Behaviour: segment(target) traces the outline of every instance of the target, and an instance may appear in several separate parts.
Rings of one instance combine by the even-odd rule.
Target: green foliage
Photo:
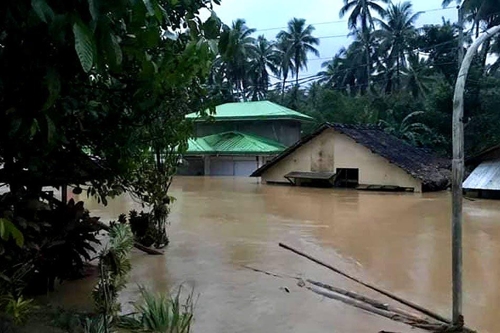
[[[7,241],[11,238],[14,240],[18,247],[22,247],[24,243],[24,237],[20,230],[15,226],[12,222],[5,218],[0,218],[0,236],[3,240]]]
[[[86,319],[84,314],[74,312],[64,308],[58,307],[59,308],[48,309],[44,309],[45,312],[48,312],[49,322],[51,326],[62,329],[66,332],[71,333],[81,333],[83,325]]]
[[[194,304],[193,293],[189,294],[183,302],[181,296],[181,286],[174,296],[168,296],[155,294],[141,287],[142,304],[136,305],[136,309],[137,313],[131,317],[124,317],[120,326],[136,331],[156,333],[189,333],[191,330],[191,326],[194,318],[193,314],[194,308]]]
[[[107,320],[105,316],[96,316],[98,317],[91,318],[87,318],[85,319],[83,332],[86,333],[111,333],[115,332],[111,327],[111,323],[109,319],[108,318]]]
[[[96,238],[98,228],[95,222],[98,218],[92,218],[84,208],[83,202],[75,203],[72,199],[67,205],[63,205],[51,207],[47,204],[35,198],[28,192],[19,191],[16,195],[9,193],[0,196],[0,215],[7,216],[12,224],[24,236],[24,246],[20,247],[13,241],[0,239],[0,249],[3,253],[0,257],[0,265],[2,269],[0,277],[0,292],[5,293],[10,293],[16,296],[21,296],[27,287],[27,292],[36,293],[44,293],[48,290],[52,290],[56,279],[68,279],[81,276],[85,260],[90,260],[90,255],[94,250],[93,245],[100,243]]]
[[[10,294],[0,297],[0,310],[10,318],[12,319],[13,323],[17,325],[21,325],[25,323],[30,313],[34,307],[32,299],[26,299],[21,296],[14,296]]]
[[[73,25],[73,30],[75,41],[75,49],[83,69],[85,72],[89,72],[94,64],[94,56],[96,52],[96,45],[91,31],[83,22],[78,20]]]
[[[131,180],[151,147],[169,150],[173,147],[185,147],[190,134],[190,128],[183,118],[186,113],[203,110],[210,105],[204,84],[214,58],[221,23],[214,13],[204,22],[200,17],[200,10],[212,8],[212,1],[204,0],[126,0],[117,2],[100,0],[7,0],[0,10],[0,110],[0,159],[9,175],[0,181],[8,182],[12,189],[31,184],[54,185],[53,173],[71,185],[91,181],[92,185],[90,193],[106,204],[106,197],[134,187]],[[89,152],[106,172],[90,172],[85,179],[74,177],[75,168],[63,166],[79,164],[77,154],[71,154],[56,165],[65,172],[37,172],[45,158],[63,150],[73,152]],[[30,177],[25,176],[21,170],[29,170]]]
[[[134,241],[132,233],[128,225],[124,224],[115,224],[110,228],[109,235],[110,238],[108,247],[102,250],[99,261],[99,280],[92,294],[97,314],[101,314],[107,319],[116,316],[120,309],[120,305],[117,301],[118,293],[125,287],[128,274],[131,269],[129,254],[134,245]]]

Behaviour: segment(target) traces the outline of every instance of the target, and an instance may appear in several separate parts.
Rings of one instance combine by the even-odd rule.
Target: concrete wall
[[[259,121],[222,121],[203,123],[197,123],[195,133],[196,137],[201,137],[209,135],[231,131],[238,131],[244,133],[256,135],[276,141],[288,146],[290,146],[296,142],[301,138],[301,124],[299,121],[291,120],[263,120]]]
[[[343,134],[337,133],[332,129],[327,129],[321,134],[307,143],[266,171],[262,176],[263,182],[280,182],[287,183],[287,181],[283,176],[292,171],[314,172],[327,171],[335,172],[339,168],[355,168],[359,169],[359,185],[391,185],[414,188],[415,192],[421,192],[421,181],[412,177],[402,169],[392,164],[381,156],[373,153],[368,149]]]

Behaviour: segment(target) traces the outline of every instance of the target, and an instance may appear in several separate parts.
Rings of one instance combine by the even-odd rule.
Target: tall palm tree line
[[[282,92],[284,94],[288,77],[291,74],[295,76],[295,85],[299,86],[299,72],[307,68],[309,52],[319,57],[319,53],[315,46],[319,45],[319,39],[313,36],[314,29],[313,25],[307,25],[304,19],[294,18],[288,22],[287,30],[280,31],[276,37],[276,41],[268,41],[264,36],[260,36],[256,39],[251,36],[256,31],[247,27],[245,20],[241,19],[234,21],[231,27],[225,27],[219,42],[219,54],[214,62],[210,82],[214,85],[221,87],[225,84],[229,85],[238,99],[247,99],[258,100],[266,98],[271,81],[271,74],[280,79]]]
[[[339,13],[341,17],[348,15],[348,26],[352,31],[350,35],[354,37],[354,42],[340,52],[331,60],[323,64],[324,70],[318,73],[319,82],[327,86],[353,94],[371,92],[378,89],[385,94],[410,89],[415,96],[425,94],[437,69],[445,74],[447,78],[453,78],[453,71],[442,71],[453,59],[456,52],[455,35],[456,27],[443,22],[442,29],[433,34],[423,36],[426,32],[415,29],[415,23],[421,12],[414,12],[410,1],[393,3],[388,0],[344,0],[344,5]],[[255,30],[247,27],[244,20],[237,20],[229,27],[225,27],[219,43],[219,52],[210,78],[213,84],[229,88],[236,100],[256,100],[265,99],[274,80],[278,80],[283,100],[289,78],[293,76],[294,86],[299,87],[299,73],[307,68],[309,54],[318,56],[319,39],[314,36],[314,26],[306,24],[304,19],[294,18],[288,22],[286,29],[279,32],[273,42],[262,36],[253,37]],[[474,29],[478,26],[485,27],[500,20],[500,2],[496,0],[462,0],[461,6],[468,11],[468,16]],[[445,41],[448,45],[439,47],[425,57],[418,53],[421,48],[423,53],[434,41],[442,40],[443,34],[451,34]],[[486,49],[485,54],[500,54],[500,39],[496,38]],[[500,69],[500,59],[493,64],[485,67],[489,71]],[[432,26],[428,26],[427,33],[433,32]],[[444,0],[445,6],[454,0]]]
[[[386,11],[379,3],[380,2],[385,4],[389,3],[389,0],[344,0],[344,5],[340,10],[339,15],[342,19],[346,14],[350,12],[348,20],[348,27],[353,31],[355,31],[362,36],[362,39],[366,44],[364,48],[365,52],[366,70],[367,85],[370,80],[371,66],[372,64],[370,54],[370,49],[368,42],[370,39],[370,34],[374,27],[374,18],[372,12],[374,12],[381,16],[385,15]]]

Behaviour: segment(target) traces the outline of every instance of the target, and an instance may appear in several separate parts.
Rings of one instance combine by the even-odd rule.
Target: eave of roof
[[[256,101],[254,102],[248,102],[228,103],[217,106],[215,114],[206,117],[202,117],[197,113],[191,113],[185,116],[186,118],[196,121],[230,121],[253,120],[295,120],[307,122],[314,121],[312,117],[268,101]]]

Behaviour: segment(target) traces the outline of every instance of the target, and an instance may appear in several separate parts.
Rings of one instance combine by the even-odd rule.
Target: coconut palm
[[[331,60],[327,61],[322,64],[323,71],[319,72],[318,75],[320,77],[319,82],[325,85],[326,87],[335,88],[342,91],[347,91],[347,87],[356,85],[356,66],[352,63],[357,59],[354,57],[347,57],[348,51],[343,47]]]
[[[339,13],[339,15],[342,19],[349,11],[348,27],[352,30],[357,31],[358,34],[364,37],[359,39],[368,42],[371,38],[371,32],[374,27],[374,19],[372,13],[373,11],[380,16],[384,16],[385,10],[378,2],[389,3],[389,0],[344,0],[344,4]],[[370,82],[371,66],[372,68],[371,57],[369,51],[369,45],[364,45],[366,66],[365,71],[368,83]]]
[[[435,81],[435,77],[431,76],[432,69],[430,67],[427,60],[419,57],[418,53],[410,53],[407,59],[408,65],[404,70],[402,74],[404,75],[406,84],[405,85],[405,89],[411,92],[414,97],[416,98],[421,96],[425,97],[430,91],[430,84]]]
[[[245,20],[241,19],[236,19],[230,28],[226,27],[223,32],[220,39],[220,55],[215,64],[223,74],[226,80],[230,82],[234,88],[237,94],[245,98],[245,90],[248,84],[247,75],[249,64],[249,59],[253,57],[256,49],[255,40],[251,35],[255,32],[255,29],[251,29],[246,26]]]
[[[314,37],[312,34],[315,29],[312,25],[306,25],[306,20],[294,18],[288,22],[288,27],[287,31],[282,31],[278,33],[277,38],[283,41],[287,41],[289,50],[285,54],[289,56],[293,62],[292,74],[295,74],[296,85],[298,85],[298,77],[300,70],[307,69],[308,53],[312,53],[319,57],[319,53],[315,46],[319,45],[319,39]]]
[[[270,42],[261,34],[256,41],[256,46],[249,64],[248,76],[250,79],[250,83],[248,95],[253,100],[259,100],[265,98],[270,82],[269,69],[274,75],[279,75],[279,69],[280,55],[275,46],[275,43]]]
[[[368,33],[364,33],[358,30],[357,30],[348,35],[355,38],[347,50],[346,57],[349,61],[352,76],[355,80],[355,85],[356,89],[351,91],[356,92],[359,90],[362,94],[368,89],[371,81],[371,75],[373,68],[373,64],[376,60],[378,45],[378,41],[375,34]]]
[[[394,60],[397,87],[400,88],[401,86],[400,76],[402,67],[406,64],[406,52],[412,49],[410,45],[411,41],[416,39],[417,33],[414,24],[422,12],[413,13],[411,3],[407,1],[406,2],[395,4],[390,4],[387,10],[382,16],[383,20],[377,18],[376,21],[380,27],[378,34],[382,41],[380,46],[383,52],[389,54],[389,58]]]
[[[476,38],[479,34],[479,29],[482,22],[485,26],[485,28],[493,27],[491,26],[498,24],[498,20],[500,19],[500,2],[497,0],[443,0],[442,3],[443,7],[448,7],[453,1],[460,5],[464,12],[464,16],[466,20],[473,23],[472,29],[476,31]]]
[[[290,41],[282,36],[283,37],[277,37],[277,41],[276,48],[278,52],[279,58],[279,75],[282,81],[281,86],[281,97],[283,101],[286,84],[287,79],[289,74],[294,71],[294,65],[292,60],[291,53]]]
[[[376,13],[381,16],[383,16],[386,10],[376,2],[380,2],[387,4],[390,0],[344,0],[344,6],[340,10],[339,15],[341,19],[349,12],[351,13],[348,20],[348,24],[349,28],[353,30],[361,28],[361,31],[366,31],[373,30],[374,26],[374,19],[372,13],[372,11]]]

